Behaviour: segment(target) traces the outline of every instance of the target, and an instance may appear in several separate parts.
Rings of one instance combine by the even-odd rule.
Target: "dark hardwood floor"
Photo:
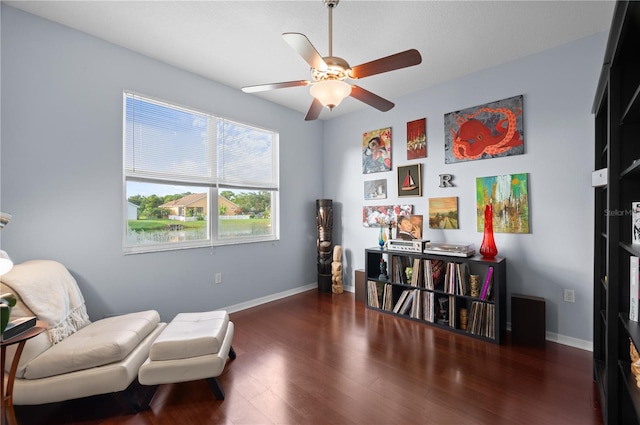
[[[220,378],[227,399],[217,402],[204,381],[160,386],[148,410],[133,414],[113,397],[103,396],[41,406],[16,406],[17,417],[21,425],[44,424],[128,424],[132,425],[243,424],[602,424],[602,416],[592,375],[592,353],[547,341],[545,349],[511,345],[508,337],[505,345],[499,346],[367,309],[350,294],[324,294],[314,290],[230,315],[235,327],[234,348],[238,357],[229,363]]]

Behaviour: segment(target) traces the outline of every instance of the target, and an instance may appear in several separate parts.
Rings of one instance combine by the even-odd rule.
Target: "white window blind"
[[[144,179],[149,178],[160,178],[171,181],[215,184],[215,155],[216,125],[211,125],[212,119],[204,114],[168,105],[131,94],[126,94],[126,119],[126,158],[125,171],[130,176]]]
[[[219,125],[218,154],[218,170],[219,186],[224,187],[241,187],[258,189],[277,190],[277,176],[275,170],[278,168],[273,166],[275,159],[273,145],[273,134],[242,124],[227,120],[222,120]],[[247,151],[251,151],[251,155],[247,157]]]

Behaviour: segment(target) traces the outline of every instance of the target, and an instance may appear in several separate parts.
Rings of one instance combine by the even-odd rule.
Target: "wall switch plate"
[[[575,291],[571,289],[564,289],[564,302],[573,303],[575,303]]]
[[[222,273],[216,273],[215,276],[215,283],[217,284],[221,284],[222,282]]]

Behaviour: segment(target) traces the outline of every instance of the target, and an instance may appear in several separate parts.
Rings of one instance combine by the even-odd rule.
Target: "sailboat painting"
[[[398,197],[422,196],[421,173],[421,164],[413,164],[415,165],[401,166],[397,167],[398,189]]]

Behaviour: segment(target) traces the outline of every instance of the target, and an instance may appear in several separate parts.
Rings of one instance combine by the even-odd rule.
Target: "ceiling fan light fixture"
[[[341,80],[335,79],[330,79],[328,80],[320,81],[313,84],[310,89],[311,95],[319,101],[324,106],[331,110],[340,104],[343,99],[350,95],[351,91],[351,86],[347,83]]]

